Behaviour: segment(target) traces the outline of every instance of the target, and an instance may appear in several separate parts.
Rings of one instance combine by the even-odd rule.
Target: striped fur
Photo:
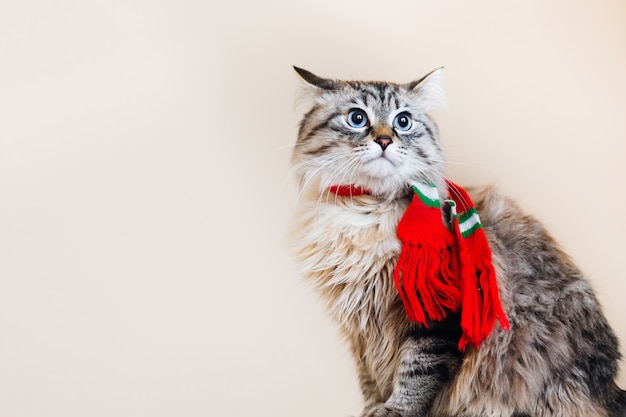
[[[413,416],[450,417],[521,416],[543,417],[618,416],[625,397],[614,383],[619,355],[617,339],[602,313],[589,282],[536,220],[522,212],[515,204],[490,187],[471,191],[492,248],[503,303],[511,323],[511,331],[496,329],[480,348],[461,353],[455,348],[460,334],[457,316],[424,328],[408,322],[393,282],[393,272],[400,250],[395,229],[410,200],[408,185],[413,180],[431,181],[443,188],[444,162],[436,125],[427,114],[434,99],[439,99],[438,72],[408,85],[374,82],[347,82],[324,79],[297,68],[315,99],[311,109],[302,119],[293,157],[302,199],[298,221],[297,254],[303,274],[319,288],[352,349],[365,402],[362,417]],[[341,197],[327,193],[328,186],[338,184],[353,184],[373,190],[371,195]],[[354,129],[346,120],[351,109],[365,109],[370,122],[366,128]],[[408,132],[393,129],[393,118],[401,111],[410,113],[414,127]],[[380,126],[394,133],[386,149],[375,142]]]

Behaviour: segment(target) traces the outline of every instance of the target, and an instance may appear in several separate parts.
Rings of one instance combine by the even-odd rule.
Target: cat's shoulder
[[[513,218],[527,217],[516,201],[502,192],[497,186],[491,184],[483,186],[470,186],[465,188],[472,199],[476,208],[480,215],[481,221],[486,224]]]
[[[470,187],[466,189],[472,199],[479,214],[481,222],[489,238],[503,241],[509,247],[532,246],[539,243],[548,243],[552,246],[558,246],[542,222],[531,214],[526,212],[516,201],[493,185],[478,187]]]

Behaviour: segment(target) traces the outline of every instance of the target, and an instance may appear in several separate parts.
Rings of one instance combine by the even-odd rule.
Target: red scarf
[[[460,350],[465,350],[468,345],[478,347],[489,335],[498,320],[502,328],[510,329],[509,323],[500,301],[495,272],[491,261],[492,255],[478,215],[466,190],[447,180],[450,199],[443,202],[451,207],[453,232],[448,230],[442,219],[441,204],[437,188],[432,184],[416,183],[412,186],[415,196],[398,225],[397,234],[403,246],[394,273],[394,280],[409,319],[427,326],[430,320],[441,321],[450,313],[460,312],[462,335],[458,345]],[[330,191],[339,196],[353,196],[370,193],[365,188],[349,185],[331,186]]]

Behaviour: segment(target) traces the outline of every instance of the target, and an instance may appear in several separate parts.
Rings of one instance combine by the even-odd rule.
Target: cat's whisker
[[[347,182],[343,180],[348,177],[352,177],[351,172],[357,168],[361,164],[360,158],[353,157],[340,169],[336,171],[334,176],[332,182],[340,185],[344,184],[349,185],[353,184],[351,179]],[[334,180],[338,178],[340,180]]]
[[[294,170],[296,174],[296,178],[299,178],[301,182],[300,189],[298,196],[298,200],[300,200],[303,194],[307,189],[310,182],[314,180],[319,172],[341,162],[342,157],[345,155],[349,155],[349,152],[344,152],[328,155],[323,155],[315,157],[308,161],[299,164],[294,167]],[[309,164],[315,164],[318,166],[311,172],[302,168]]]
[[[444,162],[448,165],[451,165],[465,167],[478,169],[483,170],[493,170],[489,166],[483,165],[474,164],[451,161],[442,161],[440,162]]]
[[[352,162],[348,167],[348,168],[344,174],[344,178],[348,177],[348,181],[344,182],[348,185],[353,185],[355,182],[354,178],[359,168],[362,164],[362,160],[359,158],[355,158]],[[344,183],[343,179],[340,183]]]
[[[458,201],[462,202],[464,206],[470,207],[472,206],[472,202],[467,200],[467,198],[453,187],[448,187],[448,191],[452,194],[454,195],[450,196],[456,201]]]
[[[293,148],[293,143],[289,143],[289,144],[282,145],[267,149],[267,153],[268,155],[272,155],[276,153],[284,150],[287,149],[291,151]]]
[[[335,169],[334,173],[330,176],[325,185],[325,189],[333,185],[344,185],[343,177],[344,179],[347,173],[354,169],[358,168],[360,162],[360,158],[352,157],[342,166],[336,169]],[[328,203],[328,199],[331,193],[326,192],[327,198],[326,203]],[[334,195],[336,205],[338,196]],[[339,178],[341,174],[341,180]]]

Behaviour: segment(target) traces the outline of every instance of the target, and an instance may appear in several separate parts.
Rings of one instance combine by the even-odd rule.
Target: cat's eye
[[[346,118],[348,125],[354,128],[361,128],[366,127],[369,123],[368,117],[365,111],[361,109],[351,109],[347,115]]]
[[[400,113],[394,118],[393,125],[394,128],[401,131],[407,131],[411,128],[412,124],[412,120],[409,113],[405,112],[401,112],[403,113]]]

